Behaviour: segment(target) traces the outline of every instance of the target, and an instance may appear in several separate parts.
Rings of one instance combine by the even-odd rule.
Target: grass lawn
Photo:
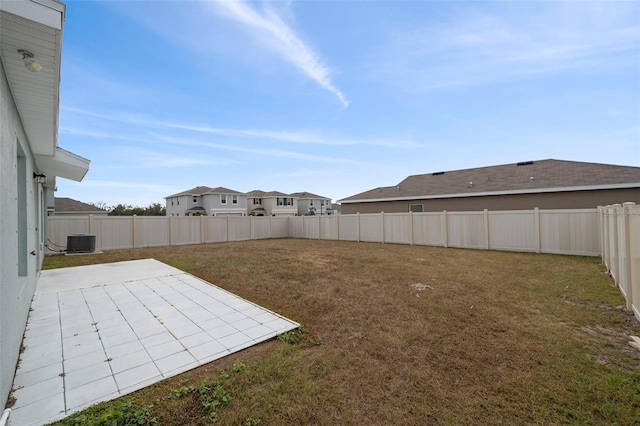
[[[432,247],[290,239],[110,251],[95,255],[46,257],[44,268],[53,268],[147,258],[154,258],[199,277],[302,324],[305,329],[245,350],[108,403],[103,402],[58,424],[88,424],[95,417],[155,421],[160,425],[203,425],[215,420],[219,425],[362,424],[372,425],[407,424],[640,424],[640,353],[628,345],[629,335],[640,335],[640,325],[624,307],[624,300],[607,275],[599,258],[436,248]],[[416,289],[414,283],[430,286]]]

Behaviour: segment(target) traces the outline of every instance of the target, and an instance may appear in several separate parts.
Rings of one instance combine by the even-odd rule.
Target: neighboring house
[[[332,203],[331,207],[333,216],[334,215],[338,215],[341,214],[341,205],[337,203]]]
[[[61,3],[50,0],[31,0],[9,1],[0,1],[0,174],[0,400],[4,404],[10,392],[32,298],[34,294],[38,272],[41,268],[46,238],[47,195],[55,190],[56,176],[81,181],[89,169],[89,161],[58,147],[58,124],[62,33],[66,7]]]
[[[232,215],[243,216],[247,214],[247,195],[243,193],[230,189],[222,187],[211,188],[206,186],[199,186],[164,198],[166,201],[166,216],[185,216],[206,215],[211,216]]]
[[[254,190],[247,194],[248,200],[248,214],[254,216],[293,216],[298,214],[298,198],[294,196],[275,191],[266,192],[258,190]]]
[[[109,211],[69,198],[55,197],[53,211],[48,215],[53,216],[84,216],[92,214],[92,215],[107,216]]]
[[[565,209],[588,208],[624,202],[640,203],[640,167],[623,166],[549,159],[538,161],[529,161],[518,163],[410,176],[395,186],[377,188],[340,200],[342,214],[385,212],[458,211],[503,210],[540,209]]]
[[[293,197],[298,197],[298,215],[305,215],[312,214],[317,215],[329,215],[333,214],[331,204],[331,199],[326,197],[306,192],[300,192],[289,194]]]

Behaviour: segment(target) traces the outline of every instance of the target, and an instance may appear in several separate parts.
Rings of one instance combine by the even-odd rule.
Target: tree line
[[[119,204],[115,206],[109,206],[103,202],[96,203],[88,203],[102,209],[109,211],[108,216],[131,216],[135,215],[140,216],[165,216],[166,212],[166,207],[159,203],[153,203],[146,207],[142,207],[123,204]]]

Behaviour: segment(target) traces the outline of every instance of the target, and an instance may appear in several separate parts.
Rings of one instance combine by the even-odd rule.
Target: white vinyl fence
[[[570,210],[533,210],[524,211],[502,211],[415,213],[390,213],[320,216],[275,217],[205,216],[192,217],[180,216],[159,217],[149,216],[88,216],[74,217],[52,216],[48,222],[48,235],[52,248],[65,247],[68,234],[92,234],[96,236],[96,250],[101,250],[223,242],[275,238],[300,238],[435,246],[598,256],[601,252],[598,228],[598,211],[594,209]]]
[[[626,300],[627,309],[631,309],[638,320],[640,320],[640,206],[633,203],[623,203],[598,208],[598,213],[602,259],[616,285],[623,294]]]

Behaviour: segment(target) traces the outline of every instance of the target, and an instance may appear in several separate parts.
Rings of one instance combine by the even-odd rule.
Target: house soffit
[[[65,6],[61,3],[43,0],[38,2],[28,0],[24,1],[0,1],[0,55],[10,89],[25,129],[29,145],[33,153],[39,155],[54,155],[57,143],[62,26],[64,16]],[[32,53],[35,59],[43,68],[38,72],[33,72],[26,68],[21,54],[17,50],[26,50]]]

